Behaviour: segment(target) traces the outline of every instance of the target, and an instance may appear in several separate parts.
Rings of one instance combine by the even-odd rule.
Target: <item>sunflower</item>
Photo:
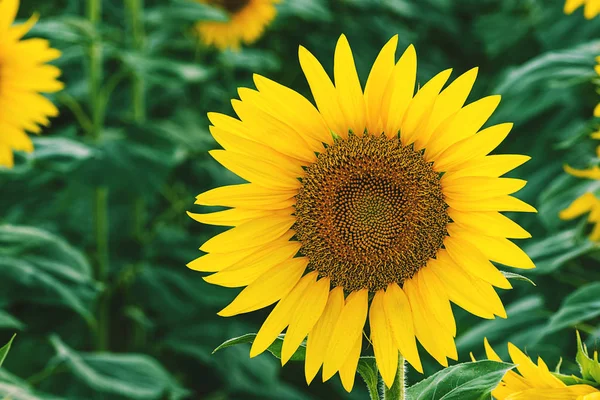
[[[23,36],[33,27],[37,20],[37,16],[32,17],[23,25],[13,25],[19,6],[19,0],[0,0],[0,166],[13,167],[13,150],[30,152],[34,149],[32,142],[25,132],[41,133],[40,125],[48,126],[49,122],[48,117],[58,116],[58,110],[50,101],[40,94],[56,92],[63,88],[63,84],[57,80],[61,72],[57,67],[44,64],[59,57],[61,52],[49,47],[49,42],[38,38],[22,40]]]
[[[226,22],[200,22],[196,24],[196,29],[202,41],[209,46],[213,45],[221,50],[230,49],[238,49],[241,43],[250,44],[256,41],[263,33],[265,29],[275,18],[277,11],[274,4],[280,2],[280,0],[198,0],[199,2],[211,5],[223,9],[228,16],[230,20]]]
[[[589,192],[584,194],[575,200],[565,209],[559,213],[559,218],[563,220],[571,220],[579,217],[584,214],[589,213],[588,218],[588,223],[593,224],[594,226],[590,234],[589,239],[595,242],[600,242],[600,200],[592,193]]]
[[[564,8],[564,12],[568,15],[572,14],[575,10],[584,5],[584,17],[587,19],[591,19],[600,14],[600,0],[566,0]]]
[[[600,396],[600,391],[592,386],[581,384],[569,386],[553,375],[544,361],[539,356],[537,365],[519,349],[510,342],[508,348],[509,354],[519,373],[512,371],[508,371],[499,385],[492,393],[493,397],[498,400],[599,400]],[[494,361],[503,362],[485,339],[485,347],[487,358]]]
[[[315,57],[304,46],[299,49],[300,62],[319,110],[297,92],[259,75],[253,77],[258,90],[239,88],[240,100],[231,101],[239,119],[209,112],[212,136],[224,149],[209,152],[219,163],[250,183],[215,188],[197,196],[196,205],[225,206],[228,210],[190,216],[201,223],[234,227],[208,240],[201,248],[206,254],[187,265],[194,270],[215,273],[204,278],[209,284],[246,288],[218,315],[229,316],[253,311],[277,303],[259,331],[250,353],[252,357],[264,352],[287,326],[282,352],[282,364],[287,362],[307,336],[305,372],[309,384],[322,366],[324,381],[338,372],[345,388],[350,392],[363,345],[363,329],[368,318],[371,341],[380,372],[388,388],[394,381],[400,354],[418,371],[423,371],[415,339],[441,364],[447,367],[449,358],[457,360],[456,325],[449,300],[482,318],[507,317],[501,301],[493,287],[508,289],[512,286],[490,260],[516,268],[535,268],[528,256],[508,238],[529,238],[529,234],[500,211],[535,212],[534,208],[510,195],[525,186],[524,180],[499,177],[530,159],[522,155],[488,155],[510,132],[512,124],[504,123],[480,130],[500,102],[500,96],[490,96],[463,106],[476,79],[477,68],[466,72],[443,89],[452,71],[444,70],[422,86],[415,95],[417,53],[411,45],[396,63],[397,35],[386,44],[375,61],[363,92],[347,38],[342,35],[336,45],[334,69],[335,86]]]

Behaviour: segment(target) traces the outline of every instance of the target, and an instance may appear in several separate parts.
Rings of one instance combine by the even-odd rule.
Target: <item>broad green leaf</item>
[[[163,367],[154,359],[146,355],[130,353],[125,354],[107,353],[82,353],[69,348],[58,336],[52,335],[50,340],[57,354],[55,360],[64,364],[81,382],[97,392],[106,394],[109,398],[111,394],[126,397],[132,399],[161,399],[168,395],[173,399],[184,398],[187,391],[180,387]]]
[[[505,271],[501,271],[505,278],[512,280],[516,280],[523,281],[529,283],[534,286],[537,286],[532,280],[522,275],[515,273]]]
[[[379,379],[378,368],[376,362],[375,357],[369,356],[362,356],[359,360],[357,371],[364,381],[367,387],[371,400],[379,400],[379,394],[378,390],[379,384]]]
[[[1,367],[11,347],[11,345],[16,335],[15,333],[11,338],[7,344],[6,344],[1,348],[0,349],[0,367]]]
[[[593,359],[589,356],[587,347],[582,341],[579,332],[577,332],[577,341],[578,347],[577,351],[576,360],[580,367],[583,379],[588,380],[594,381],[598,385],[600,385],[600,363],[598,359],[598,351],[594,351],[593,355]]]
[[[494,362],[496,361],[484,360],[481,361],[459,364],[444,369],[409,388],[407,392],[409,399],[414,400],[486,400],[490,399],[490,392],[495,389],[507,371],[513,368],[513,364]]]
[[[548,333],[555,332],[559,330],[594,318],[600,315],[600,286],[600,282],[594,282],[581,287],[566,297],[558,311],[552,315],[547,324],[546,329]]]
[[[226,348],[247,343],[252,344],[257,335],[252,333],[233,338],[228,340],[224,342],[216,348],[214,349],[213,354],[218,351]],[[281,358],[281,352],[285,335],[286,334],[282,334],[266,349],[277,358]],[[301,361],[305,359],[306,353],[306,347],[303,342],[289,360],[296,361]]]

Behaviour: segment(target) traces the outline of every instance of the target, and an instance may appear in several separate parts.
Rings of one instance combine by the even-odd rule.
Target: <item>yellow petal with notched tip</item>
[[[362,343],[362,334],[356,341],[352,347],[346,360],[340,369],[339,373],[342,384],[344,388],[347,392],[351,392],[353,388],[354,383],[361,351]]]
[[[361,86],[356,69],[354,60],[351,49],[346,36],[342,34],[339,39],[336,46],[334,60],[334,72],[335,84],[338,94],[340,107],[345,117],[347,128],[359,136],[363,134],[366,126],[366,110],[364,98]]]
[[[254,282],[248,286],[225,308],[217,314],[226,317],[249,312],[266,307],[274,303],[290,292],[300,279],[308,264],[307,258],[295,258],[274,267],[262,275]]]
[[[393,335],[396,346],[407,361],[418,371],[423,373],[423,369],[417,348],[411,306],[405,293],[395,282],[388,285],[384,298],[384,310]]]

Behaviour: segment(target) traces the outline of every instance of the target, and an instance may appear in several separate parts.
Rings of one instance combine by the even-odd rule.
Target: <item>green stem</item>
[[[144,52],[145,32],[143,21],[144,0],[124,0],[130,15],[130,23],[134,49],[139,53]],[[146,120],[146,94],[145,81],[143,77],[135,71],[132,72],[132,99],[133,115],[134,121],[138,124],[143,124]],[[134,217],[134,222],[133,234],[139,241],[143,237],[144,231],[146,208],[144,197],[140,196],[135,200],[133,213]]]
[[[109,294],[107,288],[109,265],[109,242],[108,237],[109,233],[108,220],[108,187],[96,187],[94,197],[94,218],[97,259],[95,265],[95,275],[97,280],[104,285],[105,290],[100,297],[97,312],[96,349],[100,351],[108,350],[109,344]],[[99,38],[100,33],[96,30],[96,34],[90,46],[89,53],[89,74],[88,79],[92,124],[90,135],[96,143],[100,143],[102,139],[104,113],[102,111],[102,101],[101,84],[103,76],[103,59],[102,48]],[[102,5],[101,0],[88,0],[87,7],[89,21],[97,28],[101,20],[102,14]]]
[[[398,366],[395,379],[392,387],[388,389],[384,384],[384,393],[383,400],[407,400],[406,393],[406,365],[403,356],[399,354]]]

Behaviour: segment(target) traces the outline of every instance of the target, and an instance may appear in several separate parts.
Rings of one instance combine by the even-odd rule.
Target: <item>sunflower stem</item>
[[[143,52],[145,39],[145,31],[143,22],[144,0],[125,0],[125,4],[130,16],[130,27],[132,35],[134,49],[139,53]],[[134,70],[132,73],[132,97],[133,119],[138,125],[146,122],[146,92],[145,81],[142,75]],[[138,196],[135,200],[133,214],[134,218],[133,223],[133,234],[140,242],[144,232],[146,205],[143,196]]]
[[[406,395],[406,367],[405,360],[401,354],[399,354],[398,365],[395,379],[393,385],[388,389],[384,384],[384,391],[383,400],[407,400]]]
[[[108,215],[108,188],[100,186],[95,188],[94,199],[94,216],[96,251],[95,275],[97,280],[104,285],[105,291],[101,294],[98,305],[97,316],[98,321],[95,340],[97,350],[103,351],[108,349],[109,316],[109,295],[106,289],[107,285],[109,264]],[[88,80],[92,121],[90,135],[96,143],[100,143],[102,138],[103,124],[101,84],[103,73],[103,59],[101,43],[98,39],[99,34],[96,30],[96,34],[90,45],[89,54],[89,75]],[[88,0],[87,11],[89,21],[97,28],[102,17],[102,5],[101,0]]]

